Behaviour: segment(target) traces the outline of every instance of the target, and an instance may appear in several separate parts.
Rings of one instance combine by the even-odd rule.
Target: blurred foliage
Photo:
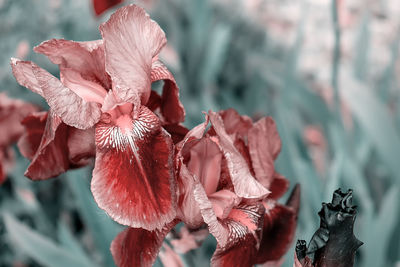
[[[359,213],[355,228],[357,237],[364,242],[357,257],[356,266],[393,266],[400,261],[400,193],[400,107],[399,74],[400,8],[396,0],[369,1],[355,0],[294,1],[280,0],[160,0],[141,2],[166,32],[169,44],[161,56],[175,75],[181,90],[181,97],[187,111],[186,126],[191,127],[202,121],[202,111],[223,109],[231,107],[256,119],[263,115],[270,115],[276,120],[283,145],[277,164],[278,171],[290,179],[293,185],[298,182],[302,185],[302,199],[297,238],[309,240],[319,221],[317,214],[322,201],[328,201],[335,188],[352,188]],[[90,168],[73,171],[52,180],[34,183],[22,176],[28,162],[19,155],[14,170],[0,189],[0,266],[15,266],[19,263],[25,266],[113,266],[108,244],[122,227],[111,221],[96,205],[89,191]],[[32,53],[32,47],[47,39],[60,38],[79,40],[91,40],[99,38],[98,25],[107,18],[112,11],[99,18],[94,17],[90,1],[56,0],[1,0],[0,7],[0,90],[7,91],[10,96],[31,101],[46,108],[46,104],[36,95],[17,85],[11,73],[9,58],[13,56],[25,57],[57,75],[57,68],[42,56]],[[213,251],[214,240],[210,237],[199,251],[191,252],[183,257],[187,265],[205,266]],[[293,266],[293,247],[287,254],[284,266]]]

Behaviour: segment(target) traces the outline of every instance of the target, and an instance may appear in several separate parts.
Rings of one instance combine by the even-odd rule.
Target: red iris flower
[[[288,181],[274,170],[274,161],[279,153],[281,144],[274,121],[270,118],[263,118],[254,124],[249,117],[241,116],[232,109],[218,113],[210,112],[204,123],[189,131],[183,140],[176,145],[175,167],[178,179],[178,206],[177,221],[182,220],[189,229],[201,229],[205,223],[209,231],[217,240],[217,248],[211,260],[212,266],[252,266],[257,263],[272,262],[279,260],[290,246],[295,232],[299,202],[299,190],[297,186],[285,206],[275,201],[288,189]],[[174,224],[172,224],[160,231],[148,231],[141,229],[128,228],[116,237],[111,248],[114,258],[118,266],[150,266],[155,260],[164,238]],[[206,131],[210,119],[212,128]],[[139,241],[143,246],[135,246]]]
[[[112,7],[123,2],[123,0],[93,0],[92,2],[95,13],[98,17],[100,15],[107,10]]]
[[[23,133],[24,129],[20,122],[26,116],[30,113],[35,111],[38,109],[35,106],[24,102],[20,100],[16,100],[8,98],[6,94],[2,93],[0,95],[0,127],[1,131],[0,140],[0,185],[5,181],[7,173],[9,172],[12,167],[14,163],[14,152],[11,147],[20,137]]]
[[[104,210],[117,222],[134,227],[141,227],[149,230],[160,229],[175,217],[175,184],[173,168],[173,140],[163,126],[171,128],[173,133],[182,134],[178,123],[184,120],[184,110],[179,98],[178,88],[172,75],[158,59],[159,52],[166,43],[165,33],[139,6],[131,5],[119,9],[99,29],[104,39],[90,42],[77,42],[53,39],[40,44],[35,51],[46,55],[54,64],[58,64],[60,69],[60,80],[31,62],[12,59],[13,73],[20,84],[43,96],[50,107],[46,125],[39,147],[33,157],[32,164],[39,160],[42,168],[53,168],[44,161],[43,154],[59,155],[48,150],[58,149],[63,145],[62,149],[70,164],[71,159],[79,160],[91,154],[85,148],[94,142],[95,150],[95,165],[91,186],[92,192],[97,203]],[[163,91],[161,96],[151,90],[151,83],[159,80],[165,80]],[[67,141],[57,143],[57,137]],[[38,170],[30,176],[36,177]],[[50,177],[38,175],[41,179]],[[83,137],[88,138],[81,144]],[[79,136],[80,141],[72,136]],[[79,149],[78,144],[84,148]]]

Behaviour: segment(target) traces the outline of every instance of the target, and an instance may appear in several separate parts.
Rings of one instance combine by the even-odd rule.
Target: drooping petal
[[[47,117],[47,121],[39,147],[25,173],[26,176],[33,180],[42,180],[54,177],[66,171],[69,166],[67,142],[67,126],[63,124],[60,118],[50,111]]]
[[[299,207],[300,195],[300,187],[296,185],[286,205],[282,205],[278,203],[271,202],[265,203],[266,211],[264,217],[264,224],[261,242],[257,257],[256,263],[263,263],[267,261],[274,261],[279,259],[286,253],[292,242],[295,234],[297,222],[297,216]]]
[[[113,241],[110,248],[115,262],[118,267],[147,266],[152,266],[156,258],[165,237],[168,233],[175,225],[178,221],[174,220],[159,230],[150,231],[139,228],[133,228],[129,227],[117,235],[117,236]]]
[[[263,218],[264,209],[261,204],[256,204],[252,205],[242,205],[232,210],[227,219],[224,220],[229,233],[229,241],[225,246],[217,245],[217,248],[211,260],[211,266],[225,267],[232,266],[238,266],[249,267],[254,265],[254,259],[257,253]]]
[[[69,160],[73,165],[77,167],[86,165],[90,162],[88,161],[95,156],[96,147],[95,146],[95,134],[94,127],[86,130],[82,130],[70,127],[68,134],[68,144]]]
[[[151,77],[151,81],[154,82],[160,80],[164,80],[164,84],[161,99],[161,112],[163,116],[168,123],[176,123],[183,122],[185,117],[185,112],[184,107],[179,98],[179,89],[175,80],[173,76],[166,67],[161,61],[158,60],[152,63]]]
[[[46,127],[48,112],[39,112],[26,116],[21,122],[25,129],[24,133],[21,137],[18,142],[18,147],[22,155],[30,160],[32,160],[35,154],[38,149],[42,139],[42,137]]]
[[[266,187],[268,188],[272,182],[274,173],[274,161],[277,157],[280,151],[281,147],[281,141],[275,123],[271,117],[264,117],[255,123],[248,133],[248,142],[249,150],[255,175],[258,181]]]
[[[33,65],[33,72],[41,87],[45,98],[50,107],[56,115],[60,117],[66,124],[81,129],[86,129],[90,128],[99,121],[101,114],[100,104],[93,102],[87,102],[71,90],[63,85],[58,79],[43,69]]]
[[[38,66],[34,63],[30,61],[22,61],[15,58],[11,58],[11,62],[10,62],[12,69],[13,74],[15,78],[20,85],[25,87],[32,91],[33,92],[38,94],[44,97],[43,92],[40,85],[33,72],[33,68]]]
[[[133,94],[139,94],[141,98],[142,104],[147,103],[151,92],[151,69],[153,60],[157,55],[166,42],[165,34],[161,29],[156,22],[152,21],[143,9],[135,5],[129,5],[119,9],[111,16],[109,20],[100,26],[100,30],[104,41],[106,69],[115,85],[115,90],[120,99],[129,102]]]
[[[55,64],[59,65],[62,69],[71,69],[81,74],[83,78],[89,81],[98,83],[106,89],[111,89],[111,84],[110,79],[105,70],[105,62],[103,41],[99,40],[86,42],[78,42],[61,39],[52,39],[42,43],[34,48],[34,51],[45,55]]]
[[[122,3],[123,0],[93,0],[93,7],[96,15],[98,16],[100,15],[107,10],[120,3]]]
[[[235,189],[235,192],[238,196],[246,198],[263,198],[270,192],[264,187],[253,177],[245,160],[237,149],[235,148],[232,140],[225,131],[223,123],[220,117],[217,113],[210,111],[209,114],[212,126],[216,133],[219,138],[219,144],[223,152],[226,159],[231,180]]]
[[[133,227],[141,227],[148,230],[162,227],[173,219],[175,215],[175,183],[173,169],[173,146],[171,138],[160,126],[158,118],[149,110],[145,107],[141,106],[138,113],[131,117],[124,115],[116,121],[102,121],[96,125],[96,159],[91,186],[92,192],[99,207],[103,209],[117,222]]]

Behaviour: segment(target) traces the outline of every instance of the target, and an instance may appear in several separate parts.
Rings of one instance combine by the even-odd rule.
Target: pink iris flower
[[[212,266],[252,266],[259,263],[278,261],[289,248],[295,233],[299,201],[299,190],[297,186],[285,206],[275,201],[284,194],[288,188],[288,181],[274,170],[274,161],[279,154],[281,143],[274,121],[270,118],[263,118],[255,123],[248,117],[241,116],[232,109],[217,113],[211,112],[206,116],[206,121],[188,132],[183,140],[176,145],[175,164],[178,180],[178,209],[176,222],[183,221],[189,229],[202,229],[205,224],[209,231],[217,239],[217,247],[211,261]],[[128,228],[116,237],[110,249],[118,266],[151,266],[155,260],[158,252],[166,235],[175,224],[172,224],[160,231],[148,231],[141,229]],[[137,242],[142,243],[141,247],[136,247]],[[210,120],[211,128],[207,129]]]
[[[163,127],[169,128],[174,135],[182,135],[186,130],[177,124],[183,121],[185,113],[179,98],[178,88],[172,75],[158,59],[158,54],[166,43],[165,34],[143,9],[133,4],[119,9],[100,28],[102,40],[87,42],[77,42],[60,39],[51,39],[34,48],[36,52],[44,54],[55,64],[59,65],[60,80],[32,62],[12,59],[11,63],[14,75],[20,84],[43,96],[50,107],[49,114],[30,119],[44,121],[47,115],[47,120],[38,149],[31,150],[32,164],[38,164],[29,177],[33,179],[44,179],[58,174],[68,167],[83,164],[88,157],[95,154],[95,164],[91,185],[91,189],[97,204],[119,223],[133,227],[139,227],[150,230],[161,229],[175,218],[176,203],[175,192],[175,178],[173,170],[173,138]],[[53,168],[45,159],[65,160],[64,169],[44,175],[41,171],[45,168]],[[150,88],[153,81],[165,80],[161,97]],[[65,158],[60,159],[60,149]]]
[[[30,113],[36,111],[37,107],[19,100],[10,99],[5,93],[0,93],[0,127],[1,131],[0,140],[0,185],[5,181],[7,174],[11,169],[14,163],[14,152],[11,147],[20,137],[24,133],[24,129],[20,122],[26,116]]]

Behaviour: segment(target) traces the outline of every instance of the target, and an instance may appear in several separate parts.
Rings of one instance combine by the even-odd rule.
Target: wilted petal
[[[162,227],[173,219],[175,215],[175,184],[172,159],[173,155],[173,146],[171,138],[160,126],[158,118],[143,105],[137,113],[131,117],[127,115],[120,117],[117,121],[101,122],[96,125],[96,159],[91,186],[92,192],[99,207],[103,209],[116,221],[122,224],[134,227],[140,227],[150,230]]]
[[[42,180],[54,177],[66,171],[69,166],[67,142],[67,126],[62,123],[61,119],[51,112],[48,113],[46,125],[40,144],[28,168],[25,173],[26,176],[33,180]]]
[[[147,266],[152,266],[156,259],[161,246],[165,237],[177,222],[173,221],[159,230],[150,231],[139,228],[131,228],[129,227],[117,235],[117,236],[113,241],[111,245],[111,252],[115,262],[118,267]]]
[[[152,21],[143,9],[135,5],[129,5],[119,9],[111,16],[109,20],[100,26],[100,30],[105,44],[106,66],[106,70],[110,75],[112,80],[115,85],[114,89],[121,100],[130,101],[132,94],[139,94],[141,98],[142,104],[147,103],[151,92],[151,70],[153,59],[159,52],[166,42],[165,34],[161,29],[156,22]]]
[[[52,39],[42,43],[34,48],[34,51],[45,55],[55,64],[59,65],[62,69],[71,69],[81,74],[83,78],[89,81],[96,82],[98,83],[107,89],[111,88],[110,79],[105,70],[105,62],[103,41],[101,40],[86,42],[78,42],[61,39]]]
[[[101,14],[110,8],[122,2],[124,0],[93,0],[93,6],[95,13],[97,16]]]
[[[161,61],[158,60],[152,63],[151,77],[151,81],[154,82],[160,80],[164,80],[163,92],[161,98],[161,112],[163,116],[168,123],[176,123],[183,122],[185,117],[185,111],[183,106],[179,98],[179,89],[173,76],[166,67]]]
[[[248,142],[249,150],[255,175],[258,181],[266,187],[268,188],[272,182],[274,171],[274,161],[278,155],[280,151],[281,147],[281,141],[275,123],[271,117],[265,117],[256,122],[253,127],[249,130],[248,135]]]
[[[253,177],[245,160],[240,153],[234,146],[232,139],[228,135],[225,130],[222,120],[218,114],[210,111],[209,114],[212,125],[219,138],[219,144],[223,152],[226,159],[229,172],[236,194],[241,197],[248,198],[261,198],[265,196],[270,192],[264,187]]]
[[[30,61],[22,61],[15,58],[11,58],[11,62],[10,62],[12,69],[13,74],[15,78],[20,85],[25,87],[29,89],[33,92],[38,94],[44,97],[43,92],[40,85],[33,72],[33,68],[39,68],[36,64]]]
[[[257,257],[256,263],[263,263],[267,261],[272,261],[279,260],[286,252],[289,248],[293,240],[295,234],[297,222],[297,217],[300,199],[300,187],[296,186],[292,192],[290,197],[288,200],[287,205],[282,205],[278,203],[270,202],[265,204],[266,209],[264,217],[264,223],[261,242]]]
[[[224,222],[225,223],[229,233],[229,241],[225,246],[217,245],[217,248],[211,260],[211,266],[223,267],[238,266],[249,267],[254,265],[254,259],[257,254],[260,233],[263,219],[262,216],[264,209],[260,203],[256,205],[242,205],[232,210],[228,217]]]
[[[70,89],[66,87],[55,77],[43,69],[33,65],[33,72],[41,87],[45,98],[50,107],[53,111],[56,114],[68,125],[81,129],[87,129],[91,127],[99,121],[101,115],[100,104],[93,102],[87,102]]]
[[[21,137],[18,142],[18,147],[22,155],[30,160],[32,160],[40,145],[46,126],[48,112],[38,112],[27,116],[21,122],[25,129],[24,133]]]

